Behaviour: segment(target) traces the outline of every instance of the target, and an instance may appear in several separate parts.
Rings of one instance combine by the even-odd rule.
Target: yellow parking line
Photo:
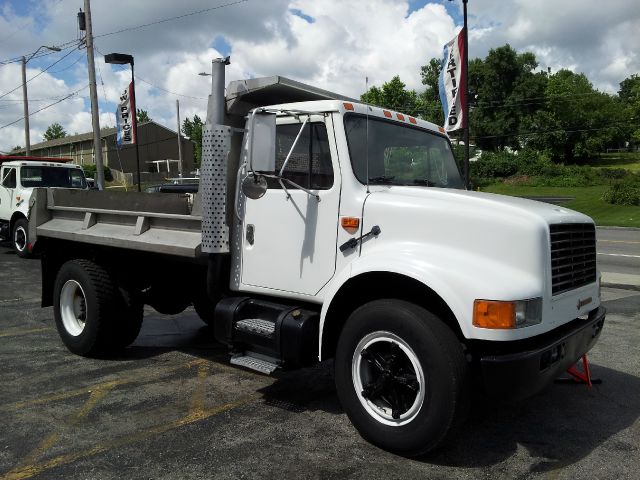
[[[113,384],[105,384],[102,387],[92,390],[89,397],[80,410],[67,421],[67,425],[73,427],[78,425],[90,412],[96,405],[100,401],[116,386]],[[38,446],[33,449],[24,459],[21,464],[10,471],[5,475],[8,477],[15,475],[27,465],[31,464],[44,456],[45,453],[54,446],[60,437],[60,432],[53,432],[43,439]]]
[[[166,424],[154,427],[114,439],[115,440],[97,444],[89,448],[75,452],[58,456],[41,463],[33,463],[16,469],[0,477],[0,480],[21,480],[30,478],[57,467],[74,462],[80,459],[96,455],[117,448],[148,439],[152,437],[183,426],[220,414],[247,404],[259,397],[256,393],[220,406],[204,410],[197,416],[188,415],[184,417]]]
[[[50,330],[54,330],[50,327],[41,327],[39,328],[23,329],[7,330],[3,332],[0,332],[0,338],[5,337],[9,337],[16,336],[25,335],[33,333],[37,333]]]

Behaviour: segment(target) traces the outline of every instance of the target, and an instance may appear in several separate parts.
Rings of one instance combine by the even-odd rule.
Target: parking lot
[[[560,384],[520,404],[503,404],[476,396],[469,421],[454,442],[422,459],[406,459],[384,452],[363,441],[351,426],[336,397],[330,364],[269,377],[230,366],[224,348],[214,342],[211,333],[191,310],[176,316],[164,316],[147,309],[141,337],[117,359],[86,359],[70,354],[58,339],[51,308],[41,309],[39,260],[20,260],[2,243],[0,255],[0,479],[48,478],[53,479],[343,478],[383,479],[398,478],[636,478],[640,467],[640,290],[604,288],[602,297],[609,313],[601,339],[590,355],[593,375],[603,381],[589,390],[585,386]]]

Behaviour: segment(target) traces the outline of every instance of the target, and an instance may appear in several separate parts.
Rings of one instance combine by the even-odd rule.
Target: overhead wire
[[[81,91],[88,88],[88,84],[83,87],[58,100],[35,111],[29,113],[29,118],[37,113],[38,113],[56,105],[62,102],[71,98]],[[23,116],[5,125],[0,126],[0,130],[15,124],[21,121],[26,117]]]
[[[0,95],[0,99],[6,96],[22,87],[26,83],[28,83],[41,75],[47,71],[52,67],[57,64],[72,53],[73,53],[73,49],[66,54],[48,66],[44,69],[38,72],[37,74],[26,80],[26,82],[20,84],[11,90]]]

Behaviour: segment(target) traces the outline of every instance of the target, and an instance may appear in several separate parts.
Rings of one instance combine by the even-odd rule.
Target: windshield
[[[448,188],[463,188],[463,183],[452,153],[450,145],[446,138],[425,130],[372,117],[368,118],[368,156],[369,184],[430,186]],[[346,134],[353,168],[356,176],[361,183],[366,183],[367,159],[367,117],[358,115],[347,115],[345,119]]]
[[[33,187],[53,187],[76,188],[86,188],[86,181],[82,170],[75,168],[52,167],[44,166],[23,166],[20,173],[21,181],[22,186],[26,188]]]

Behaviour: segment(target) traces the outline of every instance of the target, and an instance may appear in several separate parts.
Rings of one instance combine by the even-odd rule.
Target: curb
[[[603,287],[610,288],[627,290],[640,291],[640,285],[632,285],[626,284],[612,283],[604,282],[600,285]]]
[[[603,230],[614,230],[633,231],[640,231],[640,228],[632,227],[611,226],[596,226],[596,229]]]

